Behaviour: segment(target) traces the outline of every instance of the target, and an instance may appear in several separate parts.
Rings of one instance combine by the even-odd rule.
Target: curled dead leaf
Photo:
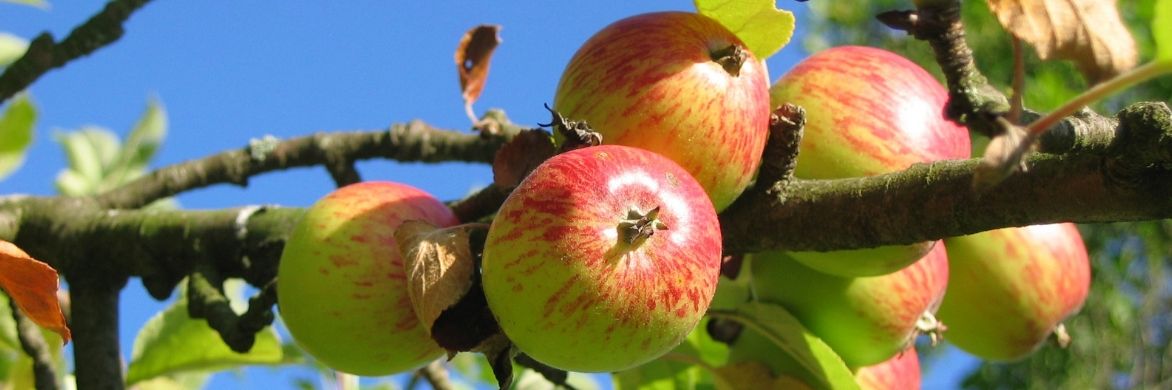
[[[479,98],[488,75],[491,56],[495,48],[501,42],[499,35],[500,25],[479,25],[466,32],[459,42],[454,58],[457,67],[461,89],[466,111],[472,122],[476,123],[477,119],[471,108],[473,103]]]
[[[503,189],[511,189],[515,187],[536,167],[556,153],[556,149],[550,134],[540,129],[530,129],[521,132],[498,150],[494,158],[493,166],[494,182],[497,186]]]
[[[0,287],[5,290],[21,311],[37,324],[60,334],[65,343],[71,339],[71,334],[58,300],[57,293],[59,289],[58,273],[46,263],[34,259],[14,244],[0,239]]]
[[[1043,60],[1062,59],[1074,61],[1084,75],[1094,83],[1110,78],[1135,66],[1137,62],[1137,51],[1134,39],[1119,15],[1115,0],[987,0],[988,5],[1003,26],[1016,37],[1032,45]]]
[[[430,332],[432,325],[443,312],[457,303],[472,288],[475,269],[475,262],[469,246],[469,225],[463,225],[442,229],[421,221],[406,221],[395,231],[395,237],[404,258],[409,296],[417,316]]]

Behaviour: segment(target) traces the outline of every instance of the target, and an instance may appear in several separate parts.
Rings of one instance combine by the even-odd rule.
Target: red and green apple
[[[907,349],[919,333],[932,325],[935,319],[931,316],[939,306],[949,281],[949,266],[943,243],[937,243],[929,253],[909,266],[887,275],[849,278],[825,274],[809,268],[790,258],[783,252],[756,253],[751,260],[754,289],[762,301],[776,303],[785,307],[811,331],[834,349],[848,366],[857,367],[879,363]]]
[[[417,367],[442,355],[443,351],[431,338],[416,316],[406,288],[404,262],[393,233],[403,221],[422,220],[441,227],[456,224],[456,218],[445,205],[424,191],[402,184],[386,182],[364,182],[339,188],[319,200],[308,209],[287,240],[279,263],[277,291],[281,316],[296,343],[312,356],[326,365],[339,371],[365,376],[386,375]]]
[[[873,365],[858,368],[855,372],[856,381],[862,390],[917,390],[921,388],[921,374],[918,356],[914,348],[909,348],[883,362]]]
[[[859,46],[841,46],[824,50],[807,57],[778,80],[770,89],[772,106],[791,103],[806,109],[806,121],[795,173],[796,177],[810,179],[832,179],[867,176],[902,170],[913,164],[949,159],[963,159],[971,157],[969,132],[944,117],[944,108],[948,98],[947,90],[929,73],[916,64],[896,54],[881,49]],[[931,242],[917,244],[837,252],[794,252],[790,256],[813,269],[841,276],[872,276],[890,273],[916,261],[931,249]]]
[[[634,367],[664,354],[684,340],[706,312],[716,288],[721,261],[721,234],[714,208],[704,190],[683,168],[663,156],[638,148],[604,144],[559,154],[538,166],[507,198],[489,229],[483,253],[483,287],[489,306],[504,333],[523,352],[543,363],[561,369],[585,372],[616,371]]]
[[[601,135],[604,143],[632,146],[662,154],[685,168],[706,190],[717,210],[722,210],[736,198],[750,182],[759,166],[767,135],[770,112],[767,71],[764,62],[756,58],[733,33],[716,21],[700,14],[679,12],[661,12],[638,15],[618,21],[599,31],[580,47],[567,66],[557,89],[554,106],[566,118],[585,121]]]
[[[1090,263],[1082,238],[1074,224],[1062,223],[993,230],[946,240],[952,273],[947,293],[939,312],[939,318],[948,324],[948,340],[965,351],[988,360],[1015,360],[1028,355],[1041,345],[1060,322],[1080,308],[1087,297],[1090,285]]]

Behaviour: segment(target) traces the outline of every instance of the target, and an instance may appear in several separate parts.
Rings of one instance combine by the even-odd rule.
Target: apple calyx
[[[916,334],[926,334],[930,339],[930,345],[933,347],[937,346],[943,339],[943,333],[948,329],[943,323],[939,321],[931,311],[925,311],[915,323]]]
[[[629,210],[625,220],[622,221],[618,224],[619,234],[623,241],[632,246],[637,246],[654,234],[656,230],[664,230],[668,229],[667,225],[658,219],[660,207],[656,206],[646,213],[643,213],[638,210],[633,208]]]
[[[734,43],[727,46],[714,49],[710,51],[710,56],[713,61],[721,65],[724,70],[733,76],[738,76],[743,64],[748,58],[748,52],[740,45]]]

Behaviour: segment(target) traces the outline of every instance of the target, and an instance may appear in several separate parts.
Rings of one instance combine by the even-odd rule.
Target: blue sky
[[[542,103],[550,103],[561,71],[576,49],[588,36],[612,21],[647,11],[675,9],[691,10],[691,2],[543,2],[526,5],[480,2],[294,1],[276,2],[230,1],[155,1],[133,16],[126,26],[127,33],[118,43],[44,76],[30,90],[41,112],[36,138],[25,166],[0,184],[0,193],[54,194],[53,179],[65,165],[64,154],[50,135],[92,124],[107,127],[124,136],[153,96],[164,104],[169,117],[169,133],[154,166],[167,165],[246,145],[249,139],[270,135],[285,138],[332,130],[372,130],[415,119],[449,129],[468,129],[452,57],[460,35],[475,24],[502,24],[502,44],[496,51],[485,90],[475,107],[479,114],[489,107],[503,107],[515,122],[530,124],[548,121]],[[223,185],[179,195],[183,207],[193,209],[233,207],[254,204],[306,206],[334,187],[324,169],[312,168],[273,173],[252,179],[248,188]],[[395,180],[426,189],[442,199],[454,199],[492,180],[489,167],[460,164],[429,165],[363,161],[358,166],[365,179]],[[60,38],[99,9],[104,2],[53,2],[48,11],[0,3],[0,29],[28,39],[45,30]],[[139,326],[166,304],[148,298],[137,280],[132,280],[123,294],[122,331],[124,356]],[[291,386],[290,377],[310,377],[306,371],[251,369],[242,375],[220,374],[213,383],[214,388],[248,388],[262,385]],[[774,80],[805,54],[793,43],[768,61]],[[926,378],[933,388],[954,386],[955,369],[939,371]],[[778,5],[797,11],[801,39],[804,3],[780,1]],[[948,367],[967,366],[971,358],[949,357]]]

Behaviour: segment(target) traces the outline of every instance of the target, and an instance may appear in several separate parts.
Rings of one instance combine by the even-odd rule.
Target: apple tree
[[[110,389],[201,386],[211,370],[254,364],[312,364],[347,388],[360,376],[413,372],[408,387],[452,388],[457,380],[491,385],[597,387],[596,379],[572,371],[607,372],[617,388],[902,388],[919,386],[919,361],[953,328],[955,345],[991,361],[1017,361],[1011,365],[984,365],[967,383],[975,385],[1102,387],[1129,373],[1128,386],[1159,386],[1165,378],[1162,337],[1166,247],[1172,238],[1166,219],[1172,214],[1172,112],[1166,104],[1172,67],[1172,1],[1051,0],[813,2],[810,20],[796,19],[772,1],[730,2],[696,0],[695,11],[645,14],[615,22],[584,43],[551,98],[548,124],[515,124],[499,109],[477,116],[471,106],[483,91],[499,28],[485,25],[468,31],[456,50],[457,73],[472,131],[445,130],[418,120],[368,132],[329,132],[287,139],[240,139],[246,146],[159,168],[148,168],[166,133],[166,112],[154,102],[124,141],[96,127],[59,135],[70,165],[57,180],[60,196],[0,195],[0,283],[9,301],[0,324],[3,370],[11,387]],[[117,42],[146,0],[114,0],[59,41],[47,32],[27,42],[0,34],[0,179],[20,168],[34,128],[38,108],[20,91]],[[218,184],[246,185],[255,176],[308,166],[323,167],[338,188],[308,208],[250,205],[214,210],[183,210],[171,197]],[[364,180],[355,162],[374,159],[410,162],[464,161],[492,166],[493,183],[447,203],[408,185]],[[118,334],[119,293],[135,279],[157,300],[180,296],[142,330],[125,368]],[[770,79],[762,61],[788,42],[795,23],[813,26],[804,41],[814,54],[787,74]],[[271,325],[280,318],[296,341],[283,344]],[[72,343],[72,365],[64,364],[66,342]]]

